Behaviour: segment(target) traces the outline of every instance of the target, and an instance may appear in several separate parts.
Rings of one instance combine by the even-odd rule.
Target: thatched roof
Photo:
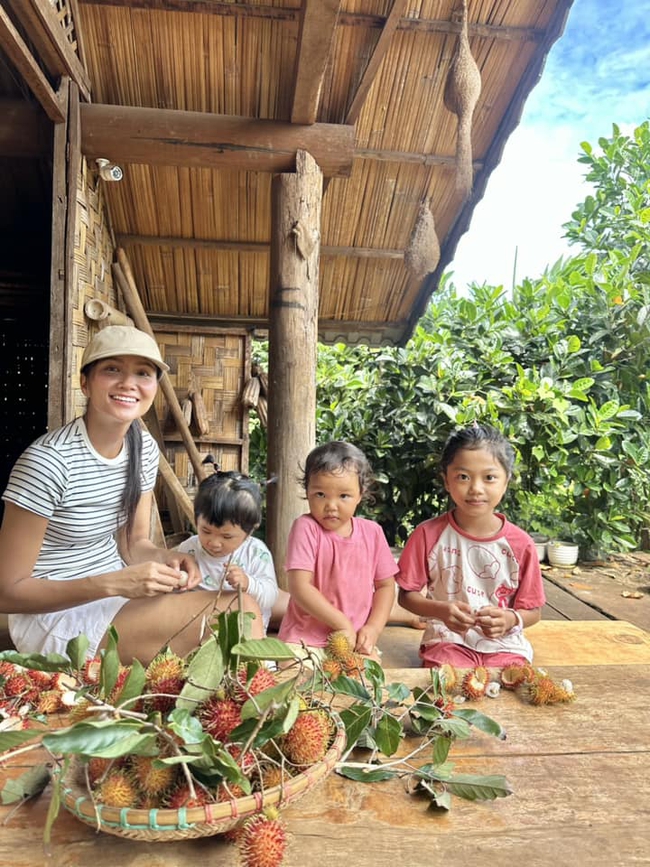
[[[81,113],[82,150],[90,160],[103,156],[124,168],[124,180],[105,186],[116,243],[127,250],[146,310],[153,317],[265,327],[268,321],[269,244],[271,236],[271,183],[273,172],[292,170],[297,148],[309,150],[324,171],[320,272],[320,336],[327,341],[402,342],[407,339],[450,260],[530,92],[540,76],[547,53],[561,32],[572,0],[468,0],[470,48],[481,72],[482,90],[473,118],[474,189],[465,202],[455,189],[454,173],[457,119],[443,104],[443,90],[460,27],[453,12],[461,0],[261,0],[246,3],[192,0],[57,0],[54,6],[71,8],[81,60],[80,89],[88,94]],[[423,280],[412,278],[403,260],[421,203],[429,202],[441,248],[440,265]],[[40,5],[48,0],[2,0],[16,18],[18,7]]]

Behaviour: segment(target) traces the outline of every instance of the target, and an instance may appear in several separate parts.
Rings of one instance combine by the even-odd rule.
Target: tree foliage
[[[611,139],[601,139],[597,150],[584,142],[580,159],[596,191],[577,207],[565,229],[579,253],[548,268],[539,279],[524,281],[509,294],[501,287],[472,284],[466,297],[445,279],[406,347],[377,349],[339,345],[319,348],[317,438],[353,440],[369,456],[379,481],[379,497],[368,513],[382,523],[390,541],[404,540],[415,524],[447,507],[437,468],[442,444],[452,429],[477,419],[500,427],[519,452],[519,473],[503,504],[510,518],[530,530],[574,538],[585,549],[601,553],[637,547],[640,528],[648,524],[650,442],[649,415],[650,277],[648,259],[650,236],[650,126],[647,121],[627,137],[614,125]]]

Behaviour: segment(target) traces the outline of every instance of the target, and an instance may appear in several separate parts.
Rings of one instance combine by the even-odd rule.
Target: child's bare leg
[[[269,624],[269,630],[273,631],[277,631],[279,628],[287,608],[290,597],[289,593],[283,589],[279,589],[278,595],[272,609]]]

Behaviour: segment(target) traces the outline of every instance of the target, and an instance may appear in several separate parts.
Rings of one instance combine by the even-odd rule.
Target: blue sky
[[[516,279],[541,276],[546,266],[572,252],[563,237],[562,224],[568,221],[574,208],[590,191],[584,180],[585,166],[577,162],[582,140],[596,146],[600,136],[610,137],[613,122],[627,132],[650,117],[650,0],[574,0],[563,35],[550,50],[540,82],[529,96],[520,123],[507,142],[500,164],[491,175],[484,197],[475,210],[470,228],[458,244],[456,255],[448,270],[454,272],[453,281],[460,289],[472,281],[511,287],[516,254]]]

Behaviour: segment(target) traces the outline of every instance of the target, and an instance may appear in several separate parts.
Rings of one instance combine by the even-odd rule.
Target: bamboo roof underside
[[[456,116],[443,105],[443,90],[460,27],[454,14],[460,0],[254,0],[245,3],[208,0],[76,0],[77,21],[92,103],[82,115],[82,141],[90,157],[102,156],[123,166],[123,181],[104,185],[116,242],[126,250],[146,309],[152,318],[265,328],[268,324],[272,169],[256,162],[256,146],[247,140],[241,157],[250,156],[251,170],[241,161],[224,166],[211,161],[218,150],[238,150],[215,135],[180,154],[164,149],[187,143],[187,132],[160,137],[148,152],[139,139],[137,149],[118,148],[118,132],[112,139],[83,132],[94,121],[93,107],[113,106],[155,109],[164,122],[175,123],[179,112],[269,122],[251,127],[255,135],[268,135],[271,150],[281,151],[288,125],[323,150],[315,158],[324,168],[320,271],[319,334],[325,342],[401,344],[410,336],[471,218],[553,44],[562,31],[572,0],[468,0],[470,49],[481,73],[482,87],[472,124],[474,187],[466,201],[455,189]],[[412,278],[403,260],[421,203],[429,202],[441,248],[440,265],[422,281]],[[347,160],[337,132],[351,128],[351,152]],[[145,139],[149,114],[141,116],[139,134]],[[106,152],[96,152],[101,140]]]

